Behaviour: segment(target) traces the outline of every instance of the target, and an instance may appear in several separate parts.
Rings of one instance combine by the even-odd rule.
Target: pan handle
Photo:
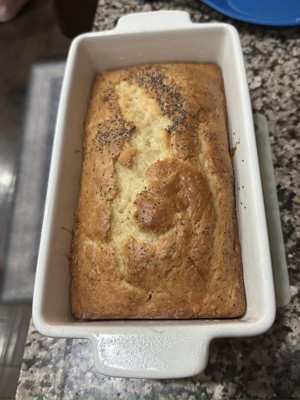
[[[164,30],[177,29],[191,27],[194,25],[191,21],[188,13],[183,11],[156,11],[152,12],[149,12],[129,14],[124,16],[120,18],[114,31],[117,33],[144,32],[151,31]]]
[[[88,337],[93,342],[94,356],[96,369],[103,374],[113,376],[131,378],[148,378],[153,379],[182,378],[198,374],[204,370],[208,362],[209,338],[206,334],[203,335],[195,334],[195,329],[191,329],[187,335],[186,327],[182,329],[171,328],[170,326],[165,330],[151,329],[147,328],[129,332],[119,333],[95,334]]]

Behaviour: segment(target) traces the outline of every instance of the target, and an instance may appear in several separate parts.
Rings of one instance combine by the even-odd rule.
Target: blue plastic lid
[[[300,0],[201,0],[206,4],[223,14],[238,20],[262,25],[281,26],[285,26],[300,25]]]

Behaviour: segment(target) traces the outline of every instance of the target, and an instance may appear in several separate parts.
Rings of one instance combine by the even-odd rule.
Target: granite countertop
[[[300,208],[299,171],[300,153],[299,149],[300,123],[299,115],[300,93],[300,33],[299,28],[275,28],[261,27],[235,21],[220,15],[198,1],[186,0],[153,1],[117,0],[107,1],[100,0],[94,26],[95,30],[111,29],[122,14],[133,12],[166,9],[188,10],[194,22],[223,21],[232,23],[239,30],[244,54],[253,110],[262,113],[268,118],[280,209],[289,270],[291,301],[289,305],[278,309],[274,326],[266,333],[258,337],[250,338],[215,340],[211,345],[209,363],[204,373],[192,378],[175,380],[141,380],[106,377],[98,373],[94,368],[91,343],[84,340],[58,339],[43,337],[30,325],[16,398],[144,398],[148,399],[169,398],[188,398],[261,397],[300,398],[300,307],[299,292],[300,286],[299,255],[300,243],[299,236]]]

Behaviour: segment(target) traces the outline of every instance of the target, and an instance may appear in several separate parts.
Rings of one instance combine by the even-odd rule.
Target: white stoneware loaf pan
[[[122,377],[149,378],[175,378],[191,376],[199,373],[205,369],[208,359],[209,344],[213,338],[260,335],[272,325],[275,315],[274,287],[267,230],[252,115],[243,59],[238,33],[232,26],[222,23],[192,24],[188,14],[180,11],[162,12],[129,15],[120,19],[116,28],[110,31],[84,34],[73,41],[68,57],[58,114],[38,261],[33,304],[33,319],[37,328],[42,334],[53,337],[84,338],[92,340],[96,368],[103,374]],[[68,256],[71,246],[71,235],[66,229],[72,230],[80,179],[83,127],[92,84],[95,74],[100,71],[148,63],[177,62],[217,62],[222,70],[227,100],[230,146],[238,145],[234,157],[236,197],[247,304],[247,309],[243,318],[222,320],[142,321],[109,321],[79,322],[72,317],[70,306],[70,273]]]

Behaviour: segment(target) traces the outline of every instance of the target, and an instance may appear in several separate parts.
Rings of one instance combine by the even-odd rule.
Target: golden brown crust
[[[245,312],[245,299],[233,191],[233,174],[227,136],[225,99],[220,69],[214,64],[177,63],[179,64],[150,65],[103,73],[96,77],[86,122],[81,187],[76,216],[72,250],[72,310],[75,317],[85,319],[147,318],[202,318],[239,317]]]
[[[128,146],[124,146],[118,158],[118,162],[122,165],[129,168],[132,166],[134,156],[136,153],[136,149],[133,147]]]

